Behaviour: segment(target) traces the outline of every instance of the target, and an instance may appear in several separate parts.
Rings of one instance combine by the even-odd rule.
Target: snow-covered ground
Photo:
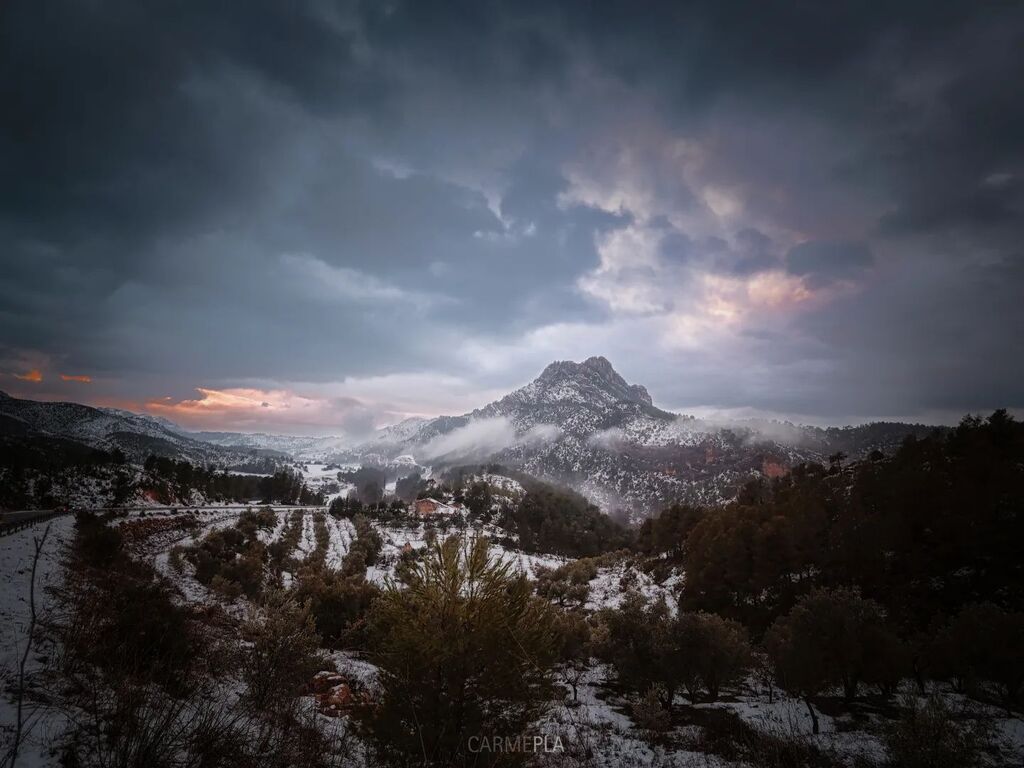
[[[159,573],[177,583],[181,581],[169,566],[169,556],[171,548],[175,546],[189,547],[195,544],[211,532],[231,527],[236,524],[241,513],[249,508],[240,506],[235,510],[223,510],[213,514],[200,517],[200,527],[194,531],[184,532],[170,538],[162,537],[157,541],[151,541],[147,549],[152,558],[152,564]],[[202,592],[196,594],[194,590],[192,596],[201,599],[207,595],[204,587]],[[190,579],[191,584],[187,584],[188,587],[202,587]],[[280,519],[285,513],[278,513]]]
[[[268,545],[279,538],[282,534],[287,524],[289,512],[285,511],[275,511],[276,521],[275,527],[271,530],[259,530],[257,535],[262,544]]]
[[[297,548],[291,557],[298,562],[304,561],[316,548],[315,523],[313,515],[309,514],[303,514],[301,519],[302,529]]]
[[[357,469],[359,465],[351,464],[333,464],[309,463],[302,466],[302,475],[308,482],[327,481],[337,481],[337,476],[339,471],[346,470]]]
[[[558,763],[567,758],[574,763],[597,766],[601,768],[660,768],[664,766],[677,766],[681,768],[723,768],[734,765],[713,755],[655,743],[636,727],[631,719],[599,694],[609,672],[605,665],[596,665],[586,671],[577,688],[578,699],[573,702],[571,692],[565,700],[555,702],[538,724],[538,729],[552,739],[557,735],[565,751],[548,755],[552,762]]]
[[[354,490],[355,485],[337,479],[339,471],[357,469],[359,464],[348,464],[320,463],[312,462],[300,465],[299,470],[307,486],[313,492],[323,490],[325,494],[325,502],[328,506],[334,498],[346,497],[350,491]]]
[[[377,564],[368,568],[367,573],[367,580],[380,586],[384,586],[389,579],[393,579],[396,566],[406,545],[415,550],[421,549],[427,546],[427,529],[423,526],[400,527],[373,523],[374,529],[380,534],[382,542],[382,548]]]
[[[519,481],[505,476],[491,473],[483,473],[473,477],[472,481],[481,481],[486,483],[491,487],[493,491],[500,493],[510,499],[517,499],[522,497],[525,493],[525,489]]]
[[[565,697],[555,700],[537,725],[539,732],[560,738],[566,753],[539,757],[538,763],[566,761],[606,768],[721,767],[736,765],[714,755],[692,750],[699,726],[678,726],[663,738],[655,739],[634,724],[629,705],[608,687],[615,674],[605,666],[592,661],[577,684],[578,702],[567,687]],[[879,763],[885,756],[878,734],[882,721],[869,713],[866,721],[854,722],[850,716],[832,717],[818,710],[821,734],[812,736],[810,717],[803,702],[776,691],[772,704],[753,678],[723,693],[723,701],[696,705],[696,710],[728,710],[752,728],[769,735],[803,740],[840,756],[850,765],[858,755]],[[7,579],[0,593],[0,665],[6,694],[0,698],[0,725],[6,738],[15,715],[10,698],[11,678],[23,649],[28,619],[27,591],[33,537],[42,534],[44,523],[0,539],[0,571]],[[179,572],[169,566],[170,547],[195,543],[211,531],[233,526],[242,508],[200,515],[200,529],[188,532],[158,533],[137,552],[177,585],[186,601],[225,603],[195,581],[187,561]],[[673,611],[676,607],[674,596],[683,574],[675,574],[659,585],[630,559],[599,567],[597,576],[590,581],[590,597],[584,608],[591,611],[619,605],[628,590],[637,590],[652,600],[663,596]],[[1004,711],[949,693],[943,693],[953,711],[965,711],[990,723],[1000,743],[1002,765],[1024,765],[1024,720],[1007,717]],[[407,525],[372,523],[384,542],[378,564],[368,570],[368,579],[382,586],[392,577],[404,549],[427,547],[430,527],[411,520]],[[572,560],[561,556],[523,553],[498,542],[505,532],[490,525],[469,525],[464,532],[470,536],[489,536],[495,556],[508,560],[532,578],[539,567],[556,568]],[[41,612],[47,608],[45,586],[60,578],[59,550],[72,534],[74,522],[71,516],[54,519],[37,574],[37,595]],[[325,516],[329,541],[325,561],[328,568],[339,569],[356,535],[351,521]],[[328,658],[343,675],[373,689],[378,670],[357,654],[334,652]],[[43,745],[60,727],[59,721],[42,719],[30,738],[23,766],[54,765]],[[303,512],[301,535],[293,558],[304,559],[316,548],[314,511]],[[273,529],[259,531],[260,540],[268,545],[282,536],[294,511],[279,509]],[[225,607],[231,615],[242,616],[247,608],[243,599]],[[455,526],[435,532],[439,539],[460,531]],[[902,693],[915,695],[909,685]]]
[[[339,520],[327,515],[326,521],[329,537],[329,545],[325,560],[327,568],[334,570],[340,568],[343,560],[350,548],[355,535],[355,530],[350,521],[343,519]]]
[[[629,589],[638,592],[650,601],[663,598],[673,616],[677,609],[677,589],[682,576],[677,574],[670,577],[660,584],[656,583],[649,574],[638,568],[621,562],[611,567],[599,568],[597,577],[589,581],[590,595],[585,606],[587,610],[598,610],[604,608],[618,608]]]
[[[395,568],[406,546],[418,551],[426,546],[429,528],[424,525],[403,526],[385,525],[374,522],[374,527],[381,536],[383,544],[378,564],[368,569],[367,579],[382,586],[389,577],[393,577]],[[503,530],[489,525],[470,525],[463,531],[452,526],[447,531],[435,530],[438,541],[460,532],[468,537],[484,536],[490,539],[492,556],[513,562],[518,569],[529,577],[534,579],[538,567],[556,568],[572,560],[558,555],[528,554],[506,548],[499,540],[507,535]]]
[[[43,544],[35,575],[35,601],[37,616],[44,617],[51,604],[46,588],[58,584],[63,574],[61,563],[62,551],[73,535],[74,521],[73,516],[62,516],[0,538],[0,678],[0,754],[7,754],[16,720],[16,707],[13,693],[17,688],[19,666],[26,647],[31,615],[29,595],[32,578],[32,564],[35,551],[34,540],[41,538],[49,525],[49,532]],[[27,768],[54,764],[47,752],[46,742],[60,723],[32,706],[25,711],[25,721],[31,725],[19,756],[18,765]],[[26,662],[27,679],[38,667],[38,657],[30,652]]]

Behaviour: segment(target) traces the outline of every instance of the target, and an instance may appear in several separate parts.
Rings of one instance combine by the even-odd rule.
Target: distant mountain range
[[[190,433],[165,420],[128,412],[71,404],[19,400],[0,394],[0,435],[55,435],[109,450],[117,447],[136,460],[152,452],[221,465],[241,464],[257,455],[390,466],[401,455],[403,467],[416,467],[407,457],[436,471],[463,464],[493,462],[520,469],[540,478],[571,485],[607,510],[622,508],[641,514],[675,500],[712,504],[732,497],[743,482],[758,475],[777,476],[802,461],[823,461],[838,451],[854,459],[875,450],[890,451],[908,435],[923,435],[934,429],[923,425],[882,422],[853,427],[824,429],[781,422],[749,420],[722,424],[670,413],[655,406],[645,387],[627,383],[604,357],[592,357],[580,363],[561,361],[550,364],[532,383],[465,415],[406,420],[358,441],[339,437],[310,437],[222,432]]]
[[[227,467],[246,464],[266,452],[221,446],[191,437],[176,425],[164,419],[117,409],[101,408],[66,402],[48,402],[16,399],[0,391],[0,441],[9,445],[21,443],[37,447],[52,439],[69,440],[94,448],[108,451],[121,450],[129,460],[141,462],[150,454]]]
[[[278,435],[263,433],[246,433],[209,431],[187,432],[178,427],[179,432],[193,439],[226,448],[248,451],[257,450],[302,459],[317,458],[350,448],[353,444],[352,438],[330,436],[332,437]]]

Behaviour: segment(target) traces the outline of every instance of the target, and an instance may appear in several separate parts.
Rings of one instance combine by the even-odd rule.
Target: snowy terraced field
[[[202,602],[213,598],[211,594],[191,577],[191,567],[186,563],[183,572],[176,572],[169,564],[170,549],[174,546],[188,547],[196,544],[211,532],[233,527],[238,521],[239,515],[248,508],[242,506],[236,511],[226,511],[200,520],[201,527],[188,533],[179,532],[176,536],[161,538],[147,549],[154,565],[160,573],[174,582],[189,600]],[[337,519],[325,514],[324,521],[330,538],[324,561],[329,569],[339,569],[356,533],[350,521]],[[315,519],[316,511],[302,511],[300,541],[290,557],[297,562],[302,562],[316,550]],[[260,529],[257,534],[259,541],[265,545],[269,545],[279,540],[287,529],[293,510],[279,509],[274,512],[276,519],[274,529]],[[286,580],[290,582],[292,574],[285,574]]]
[[[275,513],[277,520],[276,524],[273,530],[267,531],[261,529],[258,533],[259,540],[264,544],[267,545],[280,538],[287,523],[288,512],[276,511]]]
[[[329,537],[329,545],[325,561],[328,568],[334,570],[339,569],[345,556],[349,550],[355,535],[354,527],[350,521],[336,519],[327,515],[326,521]]]
[[[313,519],[311,515],[302,515],[302,530],[297,550],[292,556],[297,562],[303,562],[316,548],[316,542]]]

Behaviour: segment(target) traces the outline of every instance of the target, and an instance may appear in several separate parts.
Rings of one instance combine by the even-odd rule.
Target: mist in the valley
[[[506,417],[501,416],[492,418],[474,419],[464,426],[432,439],[419,450],[419,457],[426,460],[436,460],[481,459],[511,448],[527,446],[535,446],[556,439],[561,433],[558,427],[552,424],[539,424],[522,433],[518,433],[512,422]]]

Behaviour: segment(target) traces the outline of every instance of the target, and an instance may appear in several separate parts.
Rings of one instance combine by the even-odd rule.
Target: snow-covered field
[[[297,549],[293,556],[296,561],[301,562],[305,560],[316,548],[316,543],[314,521],[312,515],[303,515],[301,519],[302,521],[302,530]]]
[[[423,525],[406,526],[384,525],[374,522],[374,527],[381,536],[383,545],[378,564],[368,570],[367,579],[382,586],[389,577],[393,577],[395,568],[403,551],[407,547],[416,550],[426,547],[430,529]],[[511,561],[517,569],[531,578],[535,577],[537,567],[558,568],[572,559],[556,555],[530,554],[508,549],[497,540],[505,537],[504,531],[492,525],[468,526],[464,532],[454,527],[445,530],[434,530],[439,541],[454,533],[463,533],[470,539],[481,535],[490,539],[492,555],[505,561]]]

